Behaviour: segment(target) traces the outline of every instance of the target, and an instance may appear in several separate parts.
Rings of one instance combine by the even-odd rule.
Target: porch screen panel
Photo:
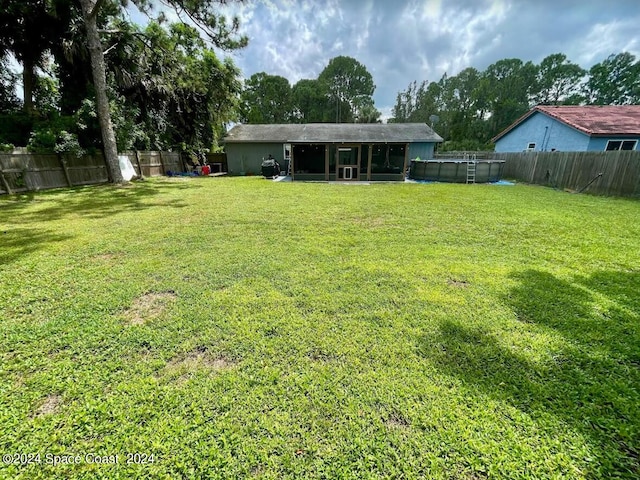
[[[360,166],[360,170],[361,176],[362,176],[366,177],[367,173],[368,163],[368,157],[369,145],[365,144],[363,144],[361,148],[360,160],[361,162]]]
[[[402,173],[404,167],[405,159],[405,155],[406,145],[389,145],[389,158],[388,167],[390,173]]]
[[[312,145],[293,145],[294,171],[297,174],[325,174],[325,145]]]

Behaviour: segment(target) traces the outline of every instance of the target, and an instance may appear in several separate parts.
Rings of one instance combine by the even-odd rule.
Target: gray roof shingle
[[[328,124],[242,124],[234,126],[227,134],[223,140],[227,143],[347,143],[404,143],[427,142],[440,142],[444,140],[426,124],[422,123],[372,124],[343,123],[337,124]]]

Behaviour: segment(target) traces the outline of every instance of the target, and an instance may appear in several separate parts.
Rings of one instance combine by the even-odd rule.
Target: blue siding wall
[[[640,150],[640,138],[632,138],[610,137],[592,137],[589,142],[588,149],[590,151],[604,151],[609,140],[638,140],[638,143],[636,145],[636,150]]]
[[[540,112],[536,112],[530,117],[496,142],[495,152],[520,152],[526,150],[528,143],[536,143],[535,151],[550,151],[554,149],[560,151],[585,151],[589,148],[590,137]]]
[[[427,159],[432,159],[434,155],[434,143],[410,143],[409,146],[409,159],[414,159],[419,156],[421,160]]]

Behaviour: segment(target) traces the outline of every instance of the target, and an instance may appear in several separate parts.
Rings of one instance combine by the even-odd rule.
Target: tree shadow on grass
[[[630,322],[637,327],[640,322],[640,271],[630,271],[626,272],[614,271],[600,271],[587,278],[579,278],[577,281],[587,288],[604,296],[613,304],[607,313],[607,316],[621,321],[614,321],[614,325],[619,325],[624,326]],[[625,333],[624,329],[620,333]]]
[[[201,185],[186,181],[175,181],[173,182],[138,182],[125,186],[101,185],[60,190],[52,190],[13,196],[6,199],[0,199],[1,213],[0,221],[16,224],[40,223],[44,221],[61,219],[71,216],[80,216],[88,218],[102,218],[130,211],[138,211],[154,207],[173,208],[184,208],[190,205],[181,200],[162,198],[163,194],[202,187]],[[36,200],[49,204],[35,211],[31,208]]]
[[[536,418],[549,413],[590,440],[595,447],[595,461],[587,475],[591,478],[638,478],[640,474],[639,448],[640,442],[640,371],[639,367],[640,345],[638,300],[634,292],[640,291],[640,274],[625,272],[599,272],[587,278],[579,277],[570,282],[559,279],[548,273],[529,270],[512,275],[519,282],[505,298],[522,324],[522,331],[534,335],[550,335],[560,341],[555,345],[550,345],[540,357],[532,357],[528,352],[514,347],[507,336],[491,333],[480,327],[463,325],[453,321],[442,323],[438,336],[421,339],[421,351],[444,371],[456,376],[483,393],[506,402]]]
[[[509,293],[508,300],[520,320],[552,329],[574,345],[581,353],[600,358],[601,362],[607,361],[630,365],[637,364],[640,358],[640,272],[608,271],[599,271],[588,277],[577,276],[573,279],[573,283],[559,279],[548,273],[533,270],[529,270],[513,276],[520,284]]]
[[[0,231],[0,266],[11,263],[24,255],[27,255],[38,250],[46,245],[56,242],[68,240],[71,236],[52,233],[42,229],[26,228],[17,228]]]

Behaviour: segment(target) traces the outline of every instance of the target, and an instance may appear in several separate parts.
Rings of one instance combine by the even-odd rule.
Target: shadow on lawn
[[[48,244],[66,240],[72,237],[65,235],[60,235],[39,229],[27,228],[14,228],[0,231],[0,265],[8,264],[20,257],[36,251]]]
[[[12,224],[20,224],[39,223],[49,220],[56,220],[74,215],[78,215],[89,218],[102,218],[128,211],[138,211],[153,207],[178,208],[184,208],[190,206],[183,201],[170,200],[158,198],[164,193],[177,192],[188,189],[203,188],[191,181],[177,181],[171,182],[138,182],[125,186],[120,187],[109,185],[102,185],[62,190],[52,190],[18,195],[0,200],[2,215],[0,221]],[[30,211],[34,201],[48,202],[50,205],[35,211]]]
[[[505,401],[535,417],[548,412],[591,440],[597,448],[593,470],[586,475],[595,478],[637,478],[640,474],[639,448],[640,442],[640,397],[637,389],[640,383],[640,309],[638,293],[640,289],[640,272],[601,271],[589,277],[576,277],[573,282],[568,282],[541,271],[529,270],[513,275],[519,284],[511,290],[506,299],[525,328],[534,333],[547,332],[559,334],[563,340],[560,350],[550,347],[549,358],[541,361],[515,351],[503,340],[481,328],[448,321],[441,325],[437,338],[423,338],[420,346],[425,356],[436,361],[442,370],[458,377],[483,393]]]

